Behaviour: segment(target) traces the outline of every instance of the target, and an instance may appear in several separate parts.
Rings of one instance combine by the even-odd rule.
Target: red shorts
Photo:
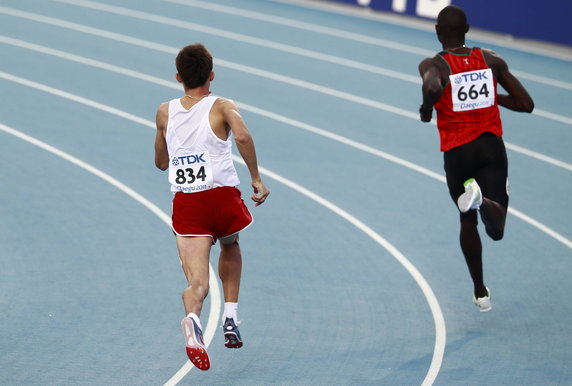
[[[245,229],[253,222],[253,218],[241,197],[241,192],[233,187],[220,187],[201,192],[189,193],[177,192],[173,200],[172,229],[179,236],[209,236],[213,238],[213,244],[219,238],[235,234]]]

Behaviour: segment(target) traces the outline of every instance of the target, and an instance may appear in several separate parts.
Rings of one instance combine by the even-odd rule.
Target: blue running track
[[[447,193],[435,125],[419,122],[417,110],[421,99],[417,63],[440,49],[431,25],[409,23],[313,2],[246,0],[225,1],[163,0],[0,0],[0,314],[0,385],[572,385],[572,280],[571,174],[572,170],[572,51],[469,33],[470,44],[492,48],[505,58],[532,95],[537,107],[532,115],[502,111],[510,165],[511,207],[504,241],[494,243],[483,236],[486,284],[492,289],[493,311],[481,315],[472,304],[472,286],[458,243],[458,213]],[[256,223],[242,235],[244,267],[239,314],[245,346],[239,350],[225,349],[220,324],[220,284],[214,279],[202,317],[213,367],[205,373],[188,364],[179,323],[184,313],[179,296],[185,285],[169,223],[171,198],[166,175],[153,166],[154,118],[157,105],[183,93],[175,78],[174,56],[182,46],[201,41],[215,55],[214,93],[236,100],[253,134],[266,182],[273,193],[265,205],[252,209]],[[247,169],[238,164],[244,196],[251,195]],[[211,265],[216,273],[216,246]]]

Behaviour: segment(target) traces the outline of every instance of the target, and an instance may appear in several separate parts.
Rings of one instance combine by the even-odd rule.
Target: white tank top
[[[210,125],[209,114],[214,102],[219,98],[213,95],[202,99],[188,110],[183,107],[178,98],[170,101],[166,140],[170,162],[169,167],[169,180],[172,192],[180,192],[191,193],[203,191],[222,186],[237,186],[240,182],[232,160],[232,135],[225,142],[215,135]]]

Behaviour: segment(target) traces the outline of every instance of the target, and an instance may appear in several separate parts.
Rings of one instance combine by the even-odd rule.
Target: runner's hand
[[[419,110],[421,122],[430,122],[432,118],[432,114],[433,108],[429,109],[425,109],[424,110],[423,105],[421,105]]]
[[[255,206],[258,206],[265,202],[266,199],[270,193],[270,192],[266,187],[262,181],[253,181],[252,184],[252,188],[253,186],[254,193],[251,198],[255,203]]]

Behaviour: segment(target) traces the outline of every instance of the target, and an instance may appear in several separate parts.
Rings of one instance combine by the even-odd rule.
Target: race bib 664
[[[495,94],[493,76],[490,68],[479,70],[471,71],[455,74],[449,76],[452,90],[452,96],[453,112],[464,111],[479,109],[493,106],[495,102]]]

